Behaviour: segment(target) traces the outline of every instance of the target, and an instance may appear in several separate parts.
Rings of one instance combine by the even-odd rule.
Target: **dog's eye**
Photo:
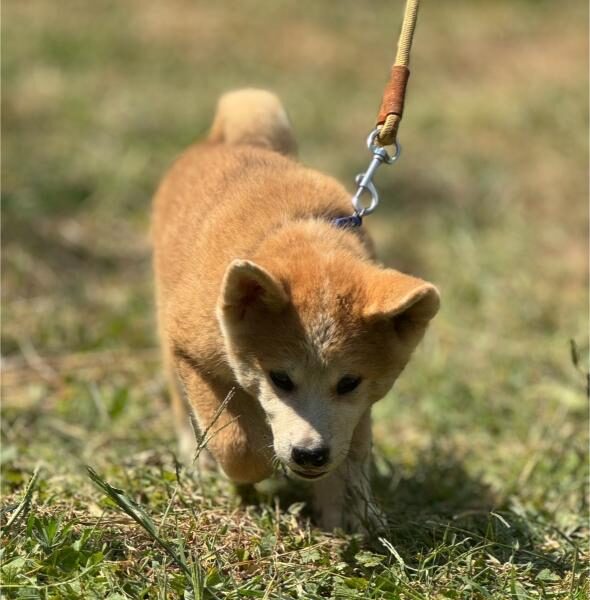
[[[340,379],[337,385],[336,391],[339,395],[343,395],[353,391],[355,389],[356,389],[361,382],[362,378],[354,376],[345,376]]]
[[[274,371],[270,371],[269,376],[275,386],[282,390],[289,392],[295,390],[295,385],[289,376],[284,372]]]

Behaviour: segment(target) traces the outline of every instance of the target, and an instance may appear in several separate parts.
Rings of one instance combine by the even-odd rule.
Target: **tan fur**
[[[274,458],[290,467],[288,456],[292,444],[330,443],[334,453],[327,481],[336,477],[344,485],[351,472],[365,473],[370,449],[370,406],[388,391],[403,368],[438,308],[438,292],[427,282],[375,265],[371,242],[363,230],[340,230],[329,219],[350,214],[350,196],[338,182],[283,155],[294,153],[295,145],[284,110],[275,96],[264,91],[243,90],[221,98],[209,140],[188,149],[172,166],[155,196],[153,220],[154,257],[160,330],[179,431],[187,431],[187,404],[201,430],[209,426],[221,402],[233,388],[235,395],[212,429],[218,430],[207,446],[225,473],[239,483],[253,483],[271,475]],[[270,370],[288,370],[298,382],[297,393],[287,394],[274,388],[267,375]],[[316,484],[323,522],[330,527],[342,522],[342,508],[331,510],[320,490],[331,487],[325,482]],[[334,389],[340,377],[349,374],[363,376],[358,390],[337,398]]]
[[[277,97],[273,94],[263,90],[244,89],[228,93],[220,98],[209,138],[211,142],[231,145],[248,144],[276,151],[286,155],[292,155],[296,153],[296,145],[287,115]]]

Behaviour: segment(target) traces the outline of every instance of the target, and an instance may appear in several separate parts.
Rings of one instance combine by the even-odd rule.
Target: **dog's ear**
[[[417,343],[422,336],[429,322],[436,314],[440,306],[440,298],[437,288],[433,285],[420,279],[412,277],[391,269],[386,269],[373,276],[369,283],[369,295],[370,301],[365,310],[365,316],[372,320],[391,322],[399,336],[405,341]]]
[[[276,312],[283,308],[289,299],[284,287],[275,277],[256,263],[246,260],[234,260],[227,268],[222,285],[220,309],[226,314],[230,314],[235,318],[242,320],[249,309],[265,309]]]

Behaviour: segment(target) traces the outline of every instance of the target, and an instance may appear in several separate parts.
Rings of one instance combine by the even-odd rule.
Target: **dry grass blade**
[[[232,388],[228,393],[216,411],[209,425],[207,426],[199,437],[198,444],[193,457],[193,463],[197,460],[200,454],[206,446],[209,441],[225,427],[232,423],[236,419],[234,419],[211,433],[210,432],[224,410],[235,395],[235,388]]]
[[[194,453],[192,463],[194,465],[202,451],[206,448],[207,443],[218,433],[225,427],[232,423],[234,420],[231,421],[210,434],[211,430],[235,394],[235,388],[232,388],[228,393],[225,398],[216,411],[210,423],[199,436],[197,446]],[[179,484],[177,483],[172,494],[165,510],[160,525],[160,529],[164,526],[171,507],[178,493],[179,488]]]
[[[20,516],[24,516],[29,508],[33,493],[39,477],[40,470],[40,466],[37,466],[34,471],[24,491],[23,497],[12,513],[10,517],[4,526],[0,528],[0,530],[3,534],[7,532]]]
[[[193,579],[193,573],[182,556],[177,553],[174,547],[160,536],[154,523],[143,507],[132,500],[120,489],[114,487],[100,477],[91,467],[87,466],[88,475],[92,482],[123,511],[128,515],[146,531],[171,557],[182,570],[189,579]]]

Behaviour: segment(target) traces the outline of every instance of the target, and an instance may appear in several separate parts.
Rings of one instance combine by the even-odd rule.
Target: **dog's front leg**
[[[385,519],[375,502],[371,488],[370,473],[372,462],[371,448],[372,444],[370,409],[363,416],[354,432],[348,456],[333,474],[315,483],[313,487],[313,499],[314,509],[321,527],[327,530],[342,528],[348,531],[366,533],[385,527]]]
[[[212,378],[206,378],[186,360],[178,360],[177,371],[194,415],[198,431],[203,435],[207,432],[207,449],[228,478],[238,484],[247,484],[259,482],[272,474],[272,454],[269,448],[269,441],[273,439],[256,400],[231,383]],[[218,411],[225,402],[225,409]]]

